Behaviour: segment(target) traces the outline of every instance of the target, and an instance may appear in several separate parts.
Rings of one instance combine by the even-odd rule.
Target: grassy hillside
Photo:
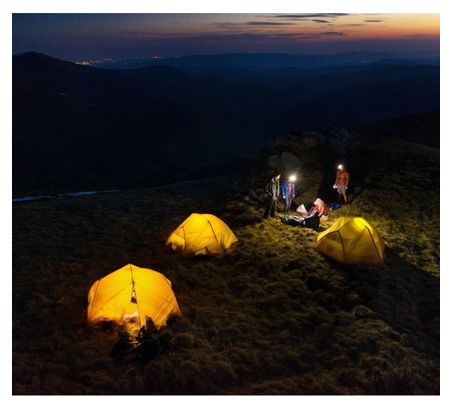
[[[393,118],[382,120],[356,128],[356,130],[367,138],[380,138],[385,136],[389,138],[398,138],[410,142],[417,143],[440,149],[440,111],[433,112],[419,113],[402,116],[397,118]]]
[[[265,198],[262,188],[269,174],[261,165],[231,174],[148,189],[88,197],[14,204],[13,212],[13,394],[439,394],[439,150],[399,141],[375,140],[372,144],[356,142],[350,150],[348,161],[352,176],[352,203],[331,214],[321,229],[327,228],[339,215],[361,215],[377,228],[387,245],[384,266],[344,266],[328,260],[313,249],[318,232],[282,224],[279,219],[261,220]],[[92,282],[128,263],[155,269],[165,274],[172,282],[183,316],[180,324],[164,329],[171,338],[168,351],[142,368],[132,357],[116,366],[108,353],[118,337],[115,331],[87,328],[85,317],[87,292]],[[209,212],[220,216],[236,233],[240,241],[228,255],[209,259],[182,259],[164,249],[167,235],[192,212]],[[312,202],[319,191],[332,184],[334,162],[306,161],[299,141],[292,138],[279,141],[279,145],[298,153],[303,159],[301,194],[296,199],[297,204]]]

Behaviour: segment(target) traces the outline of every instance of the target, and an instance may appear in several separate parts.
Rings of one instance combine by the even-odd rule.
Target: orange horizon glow
[[[70,58],[83,58],[87,56],[132,57],[148,55],[178,56],[196,53],[204,54],[238,52],[251,52],[322,53],[366,49],[417,53],[422,52],[439,52],[440,14],[373,14],[321,13],[299,14],[243,14],[80,14],[46,15],[18,14],[13,16],[14,53],[36,50],[53,55]]]
[[[289,18],[286,25],[254,27],[237,22],[235,26],[231,24],[227,29],[212,29],[211,32],[220,33],[224,32],[233,33],[252,33],[282,35],[287,34],[292,34],[297,35],[310,34],[314,35],[320,31],[328,30],[332,32],[341,33],[342,39],[369,39],[373,38],[384,39],[398,38],[419,36],[420,37],[440,37],[440,14],[379,14],[371,15],[351,14],[328,20],[324,23],[316,23],[321,19],[304,19],[300,21],[291,21]],[[275,18],[263,16],[262,17],[266,18],[269,24],[277,22]],[[199,34],[204,33],[208,30],[203,30],[196,33]],[[188,33],[178,32],[180,36]],[[190,34],[194,34],[197,32],[192,30]]]

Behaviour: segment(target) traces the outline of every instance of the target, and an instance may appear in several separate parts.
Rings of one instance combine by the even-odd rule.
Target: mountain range
[[[439,64],[439,56],[434,54],[413,57],[409,54],[390,52],[359,51],[330,54],[295,54],[273,53],[238,53],[203,55],[191,55],[176,57],[169,57],[137,58],[120,60],[110,59],[95,61],[91,64],[97,67],[111,69],[133,69],[150,66],[165,65],[193,73],[208,72],[242,71],[247,70],[255,72],[272,70],[284,68],[315,69],[330,67],[348,67],[362,65],[397,63],[402,64]]]
[[[414,113],[439,111],[439,65],[433,60],[368,59],[362,56],[360,64],[355,58],[336,57],[324,62],[294,64],[304,58],[276,55],[220,55],[212,57],[194,56],[162,61],[136,69],[107,69],[81,65],[36,53],[25,53],[13,57],[13,194],[74,191],[95,188],[133,188],[166,183],[186,178],[199,168],[255,155],[271,138],[283,136],[294,130],[333,126],[362,127],[372,122]],[[432,133],[426,144],[437,144],[437,135]]]

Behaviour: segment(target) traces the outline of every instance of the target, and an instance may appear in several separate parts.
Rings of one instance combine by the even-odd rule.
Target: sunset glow
[[[124,58],[156,55],[173,56],[197,53],[204,54],[231,52],[256,52],[323,53],[372,49],[380,51],[411,52],[426,54],[439,53],[440,14],[371,14],[317,13],[313,14],[63,14],[46,15],[42,14],[14,14],[13,19],[13,52],[18,53],[33,50],[68,59],[104,57]]]

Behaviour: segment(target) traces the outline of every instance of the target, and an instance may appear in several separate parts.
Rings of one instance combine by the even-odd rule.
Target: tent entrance
[[[137,335],[140,329],[140,319],[138,305],[132,294],[131,300],[124,312],[123,317],[123,324],[124,328],[130,335],[135,336]]]

